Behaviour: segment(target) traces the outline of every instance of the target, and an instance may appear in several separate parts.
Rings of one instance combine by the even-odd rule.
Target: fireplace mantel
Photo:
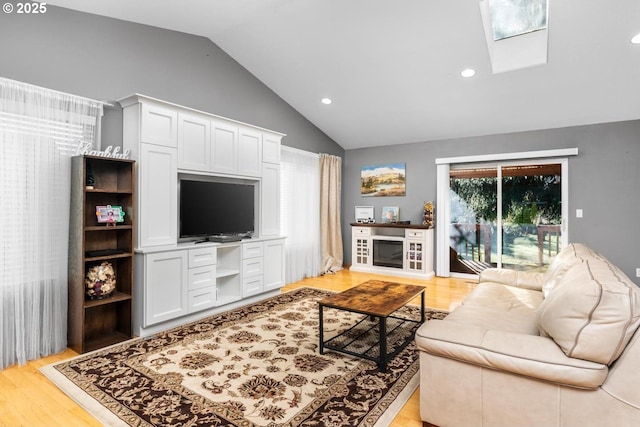
[[[427,229],[434,228],[425,225],[419,224],[390,223],[350,223],[351,226],[356,227],[367,227],[382,228],[380,227],[389,228],[413,229]]]

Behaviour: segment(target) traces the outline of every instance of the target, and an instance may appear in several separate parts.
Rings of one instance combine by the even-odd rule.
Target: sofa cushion
[[[480,273],[479,278],[479,283],[486,282],[493,282],[515,287],[518,287],[532,290],[541,291],[545,277],[545,273],[535,272],[521,271],[503,268],[487,268]]]
[[[603,384],[609,371],[607,365],[567,357],[551,339],[538,336],[500,330],[488,330],[481,326],[469,325],[462,327],[459,323],[450,321],[449,316],[443,320],[429,320],[416,331],[415,342],[419,350],[434,355],[465,362],[480,366],[570,386],[593,389]]]
[[[554,287],[561,282],[564,275],[571,267],[578,263],[582,262],[586,259],[590,259],[597,258],[606,261],[606,259],[584,244],[577,243],[573,243],[568,245],[553,258],[547,270],[544,275],[542,289],[545,299]]]
[[[550,336],[568,356],[605,364],[610,364],[618,358],[640,323],[640,290],[619,269],[600,257],[593,257],[574,265],[565,272],[561,280],[553,289],[538,308],[538,324],[541,334]]]

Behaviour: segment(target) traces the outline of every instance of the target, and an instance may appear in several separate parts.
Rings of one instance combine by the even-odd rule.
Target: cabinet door
[[[368,237],[353,235],[352,254],[352,262],[354,265],[365,266],[370,266],[372,262],[371,253],[371,239]]]
[[[141,113],[141,142],[146,143],[160,145],[170,147],[177,147],[177,112],[174,110],[150,104],[142,104]]]
[[[178,168],[183,169],[208,172],[210,169],[211,153],[211,145],[210,120],[196,115],[184,113],[179,113],[178,118]]]
[[[263,150],[262,161],[265,162],[279,164],[281,155],[280,153],[281,145],[281,136],[265,133],[263,136]]]
[[[261,175],[262,165],[262,134],[257,132],[246,129],[241,129],[239,136],[238,169],[238,174],[246,176],[253,176],[258,177]]]
[[[137,223],[138,235],[137,245],[141,248],[169,244],[176,244],[177,237],[177,149],[149,144],[142,144],[140,149],[138,199],[139,214]]]
[[[179,317],[188,313],[188,298],[187,251],[172,251],[145,255],[145,272],[144,307],[145,311],[144,318],[144,327]]]
[[[425,269],[424,261],[425,251],[423,240],[407,239],[405,243],[405,270],[410,272],[423,273]]]
[[[261,187],[260,218],[260,229],[259,231],[261,236],[278,236],[280,233],[280,166],[275,164],[263,163]]]
[[[238,167],[238,128],[236,127],[214,121],[212,124],[212,139],[211,162],[211,168],[213,172],[236,174]]]
[[[266,291],[278,289],[285,285],[285,239],[277,239],[279,240],[265,241],[264,244],[264,290]]]
[[[371,228],[367,227],[352,227],[352,264],[359,266],[369,266],[372,264],[371,249],[372,244],[371,241]]]

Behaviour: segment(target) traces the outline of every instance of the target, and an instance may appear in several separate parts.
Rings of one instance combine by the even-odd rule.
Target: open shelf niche
[[[216,305],[223,305],[242,299],[241,277],[242,253],[242,246],[239,244],[220,245],[217,249],[216,291],[217,290]]]

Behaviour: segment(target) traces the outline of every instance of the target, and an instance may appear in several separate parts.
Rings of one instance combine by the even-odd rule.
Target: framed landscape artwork
[[[391,163],[372,166],[365,166],[361,168],[361,195],[366,197],[373,196],[405,196],[406,192],[405,163]]]

